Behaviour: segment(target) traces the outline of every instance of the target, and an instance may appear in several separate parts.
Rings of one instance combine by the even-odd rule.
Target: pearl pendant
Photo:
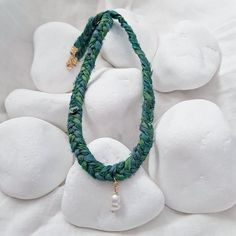
[[[118,193],[118,183],[114,178],[113,187],[113,192],[114,192],[112,196],[112,199],[111,210],[113,213],[119,210],[120,208],[120,197]]]
[[[119,195],[115,193],[115,194],[112,195],[112,202],[111,211],[114,212],[119,210],[120,208],[120,196]]]

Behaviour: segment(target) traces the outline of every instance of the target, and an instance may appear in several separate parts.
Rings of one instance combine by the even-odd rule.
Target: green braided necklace
[[[151,80],[152,73],[149,62],[146,57],[139,44],[135,34],[130,26],[120,14],[112,10],[107,10],[109,11],[102,12],[93,17],[89,18],[88,22],[82,34],[79,36],[71,50],[71,55],[67,63],[67,68],[71,70],[84,55],[84,59],[79,73],[75,81],[70,103],[67,128],[72,151],[77,159],[79,164],[95,179],[105,181],[113,181],[114,193],[112,197],[112,211],[119,210],[119,197],[117,192],[118,182],[130,177],[138,170],[148,154],[153,144],[153,118],[155,99]],[[129,40],[135,52],[141,61],[143,84],[143,92],[142,115],[140,125],[140,130],[139,141],[132,151],[127,159],[113,165],[105,165],[97,160],[95,158],[88,148],[83,137],[82,128],[82,118],[84,98],[91,72],[95,66],[95,62],[101,48],[103,39],[112,27],[113,23],[113,19],[117,19],[128,35]]]

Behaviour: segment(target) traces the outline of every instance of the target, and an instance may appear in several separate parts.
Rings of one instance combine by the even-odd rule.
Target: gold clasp
[[[76,56],[77,51],[78,53],[78,48],[77,48],[74,46],[73,46],[70,51],[70,56],[66,64],[67,69],[70,70],[75,66],[76,66],[76,65],[78,61],[77,57]]]

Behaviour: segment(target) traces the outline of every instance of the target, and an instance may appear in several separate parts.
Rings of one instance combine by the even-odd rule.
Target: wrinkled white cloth
[[[139,0],[114,1],[108,0],[101,0],[97,6],[94,1],[81,0],[77,1],[61,1],[49,0],[44,2],[37,0],[32,1],[28,0],[2,0],[0,4],[0,52],[2,56],[0,62],[0,120],[6,119],[4,104],[5,97],[15,88],[35,89],[30,77],[30,72],[33,56],[33,33],[36,27],[46,22],[53,21],[61,21],[72,24],[82,30],[89,16],[107,8],[114,8],[121,7],[129,9],[143,16],[153,24],[153,30],[157,30],[160,36],[167,31],[180,20],[192,20],[200,23],[209,28],[218,41],[222,55],[221,66],[217,75],[205,86],[195,90],[163,94],[158,92],[156,111],[159,118],[170,107],[180,101],[196,98],[208,99],[218,104],[229,123],[235,137],[236,135],[236,46],[236,4],[234,0],[202,0],[196,1],[180,0],[149,0],[145,1]],[[52,236],[57,235],[61,236],[88,235],[92,236],[105,235],[138,235],[152,236],[156,235],[169,236],[175,235],[188,236],[207,236],[211,235],[218,236],[229,236],[236,235],[236,207],[222,213],[199,215],[201,214],[191,215],[181,214],[166,208],[162,214],[150,223],[134,230],[120,233],[111,233],[74,227],[64,220],[60,210],[63,187],[59,187],[51,193],[40,199],[29,201],[16,200],[0,193],[0,234],[4,236]]]

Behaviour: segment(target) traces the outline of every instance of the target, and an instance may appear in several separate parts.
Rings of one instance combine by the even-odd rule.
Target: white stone
[[[103,1],[99,1],[100,8],[99,9],[101,8],[101,11],[105,9],[108,10],[118,8],[132,9],[133,2],[131,1],[123,0],[115,1],[111,1],[101,0]]]
[[[72,224],[81,227],[85,227],[108,231],[121,231],[131,229],[142,225],[156,217],[162,210],[164,206],[164,198],[162,193],[155,183],[150,179],[142,167],[130,178],[119,183],[120,209],[114,212],[111,211],[111,198],[113,189],[111,182],[100,181],[93,178],[85,171],[81,167],[76,161],[69,171],[66,181],[64,194],[62,202],[62,211],[67,221]],[[129,149],[119,142],[110,138],[101,138],[93,141],[88,146],[96,159],[106,164],[114,164],[127,158],[130,152]]]
[[[85,97],[85,103],[83,117],[83,124],[84,136],[87,142],[88,143],[97,138],[104,137],[111,137],[125,144],[128,148],[132,148],[137,144],[140,132],[139,128],[141,116],[142,96],[142,79],[141,72],[135,68],[124,68],[122,69],[105,69],[96,74],[90,82]]]
[[[71,94],[51,94],[43,92],[30,90],[26,89],[16,89],[8,95],[5,101],[5,107],[9,118],[12,118],[24,116],[30,116],[42,119],[57,126],[66,132],[67,128],[67,121],[69,105]]]
[[[34,56],[32,65],[31,69],[31,73],[32,79],[35,85],[40,91],[54,93],[62,93],[71,91],[73,87],[73,83],[76,77],[79,72],[80,64],[73,69],[69,71],[66,67],[66,63],[70,54],[70,50],[77,38],[79,37],[80,33],[76,28],[66,23],[58,22],[49,22],[38,27],[34,34]],[[109,65],[105,62],[99,57],[96,64],[96,68],[107,66]]]
[[[13,197],[23,199],[31,199],[40,197],[50,192],[63,182],[73,162],[73,158],[70,149],[67,136],[58,128],[42,120],[31,117],[23,117],[19,118],[11,119],[0,124],[0,189],[5,193]]]
[[[221,111],[218,106],[209,101],[197,99],[179,103],[168,110],[161,118],[156,130],[156,143],[159,154],[159,158],[152,151],[149,160],[150,174],[163,191],[166,199],[166,203],[169,207],[181,212],[192,213],[207,213],[223,211],[233,206],[236,202],[236,162],[235,153],[236,155],[235,141],[232,136],[230,128]]]
[[[219,68],[221,58],[220,54],[220,50],[217,42],[213,35],[202,25],[189,21],[181,21],[174,27],[173,31],[162,36],[160,40],[160,44],[152,64],[153,70],[154,88],[162,92],[168,92],[176,90],[183,90],[194,89],[203,86],[211,80]]]
[[[131,67],[140,68],[141,64],[139,59],[132,48],[131,43],[129,42],[127,33],[125,31],[115,19],[113,26],[110,31],[107,35],[104,41],[103,46],[101,50],[101,54],[103,58],[115,67],[126,67],[124,68]],[[135,14],[128,10],[124,9],[116,9],[114,10],[121,14],[132,28],[136,35],[142,49],[145,53],[146,57],[151,61],[152,61],[157,50],[158,46],[158,35],[153,29],[151,24],[147,22],[143,16]]]

